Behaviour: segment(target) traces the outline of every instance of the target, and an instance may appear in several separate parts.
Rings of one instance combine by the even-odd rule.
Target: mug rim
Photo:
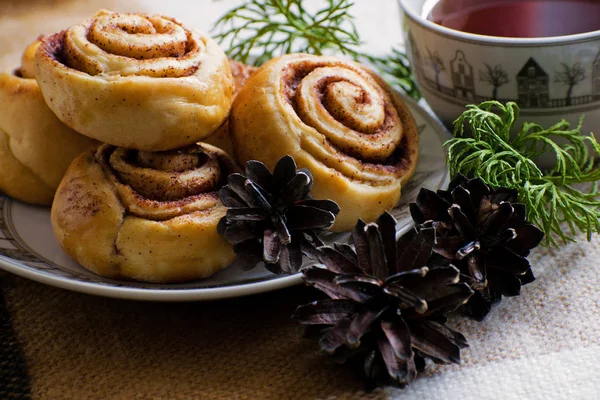
[[[477,34],[465,32],[449,28],[435,23],[422,16],[422,8],[426,4],[426,0],[412,0],[421,2],[421,10],[416,11],[410,2],[411,0],[398,0],[400,7],[404,12],[407,17],[424,28],[430,30],[447,37],[464,41],[481,43],[498,46],[515,45],[529,45],[531,46],[568,44],[578,42],[600,39],[600,30],[568,35],[548,37],[532,38],[503,37]]]

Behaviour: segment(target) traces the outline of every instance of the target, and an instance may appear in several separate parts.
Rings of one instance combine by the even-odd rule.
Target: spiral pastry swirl
[[[343,231],[352,229],[359,218],[368,221],[375,220],[384,210],[393,208],[400,198],[402,184],[413,176],[418,157],[418,132],[414,121],[404,103],[382,79],[361,65],[336,58],[298,54],[294,54],[271,60],[260,68],[249,80],[237,96],[232,107],[230,122],[234,151],[240,162],[256,158],[272,168],[275,161],[287,154],[294,157],[299,166],[310,169],[314,177],[313,195],[317,198],[332,199],[340,205],[341,211],[332,230]]]
[[[114,278],[126,278],[151,282],[175,282],[207,277],[229,265],[234,257],[231,247],[218,235],[216,226],[227,210],[218,197],[218,191],[229,174],[237,170],[235,163],[221,150],[206,143],[164,152],[146,152],[103,145],[94,151],[84,153],[73,162],[59,188],[51,212],[52,225],[57,238],[64,250],[84,267],[103,276]]]
[[[234,84],[227,58],[215,42],[203,33],[185,27],[172,18],[154,15],[119,13],[102,10],[91,18],[45,39],[36,55],[36,71],[44,97],[50,107],[65,124],[86,135],[112,145],[147,151],[160,151],[173,149],[194,143],[215,131],[227,117],[233,97]]]
[[[56,190],[71,161],[82,152],[97,145],[96,141],[79,134],[66,126],[57,118],[47,106],[35,78],[33,63],[33,57],[40,42],[36,41],[25,49],[20,69],[0,73],[0,191],[20,200],[33,204],[50,205]]]

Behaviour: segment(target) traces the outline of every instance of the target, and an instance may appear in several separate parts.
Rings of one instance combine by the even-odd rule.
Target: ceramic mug
[[[520,105],[521,116],[519,123],[526,121],[537,123],[545,127],[552,126],[563,117],[575,127],[581,116],[585,115],[583,132],[600,132],[600,31],[596,31],[572,35],[541,38],[512,38],[477,35],[443,27],[427,19],[437,0],[399,0],[404,18],[405,41],[419,88],[433,111],[448,127],[464,111],[467,104],[474,104],[493,99],[503,102],[513,101]],[[460,7],[466,0],[451,2],[451,7]]]

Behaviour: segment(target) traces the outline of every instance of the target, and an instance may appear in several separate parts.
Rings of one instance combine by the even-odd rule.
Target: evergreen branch
[[[597,182],[600,178],[600,168],[594,163],[600,154],[600,146],[593,135],[585,135],[581,133],[583,118],[575,129],[571,129],[569,123],[563,120],[548,129],[533,123],[524,123],[516,135],[510,136],[519,115],[519,107],[513,102],[503,104],[493,100],[476,105],[469,105],[464,113],[454,123],[454,138],[444,144],[448,152],[448,162],[452,175],[461,174],[480,178],[487,184],[494,188],[504,187],[517,190],[519,201],[527,206],[528,219],[544,231],[547,245],[558,245],[559,240],[564,243],[572,241],[578,232],[584,232],[589,240],[593,233],[600,233],[600,202]],[[546,151],[554,155],[554,167],[545,172],[533,162]],[[465,135],[465,126],[472,134],[472,138]],[[568,232],[563,231],[563,223],[568,227]]]
[[[368,64],[375,68],[387,82],[416,99],[421,98],[413,77],[411,68],[406,55],[397,49],[392,49],[391,53],[384,57],[378,57],[364,53],[358,49],[361,43],[359,35],[350,11],[354,3],[350,0],[326,0],[324,7],[311,14],[302,5],[302,0],[247,0],[241,5],[225,13],[214,25],[215,38],[226,48],[229,56],[238,61],[259,66],[270,59],[285,54],[299,52],[320,55],[329,52],[338,53],[359,62]]]

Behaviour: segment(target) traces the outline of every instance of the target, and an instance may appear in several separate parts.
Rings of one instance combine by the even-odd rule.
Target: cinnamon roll
[[[146,152],[103,145],[96,150],[86,152],[74,160],[59,187],[51,211],[51,220],[54,232],[64,251],[84,267],[102,276],[117,279],[131,279],[149,282],[178,282],[207,277],[228,266],[234,259],[233,249],[217,232],[218,221],[227,213],[218,196],[218,191],[230,173],[237,170],[232,160],[220,149],[202,143],[177,150],[162,152]]]
[[[358,219],[373,221],[384,211],[393,208],[400,198],[402,185],[414,174],[418,156],[418,132],[413,118],[401,98],[376,74],[359,64],[335,58],[302,54],[292,54],[273,59],[261,67],[248,81],[237,96],[233,104],[230,119],[230,129],[235,154],[240,163],[256,158],[271,168],[283,155],[290,154],[301,168],[308,168],[314,176],[313,194],[315,198],[334,200],[340,205],[341,211],[332,230],[351,231]]]
[[[81,133],[112,145],[147,151],[162,151],[181,147],[202,139],[215,131],[227,117],[232,101],[234,86],[227,58],[216,42],[204,34],[185,27],[172,18],[154,15],[118,13],[102,10],[91,18],[45,39],[36,54],[36,74],[45,99],[52,111],[67,125]]]
[[[258,68],[254,66],[245,64],[234,60],[229,58],[229,63],[235,85],[234,90],[234,97],[236,96],[249,79],[254,73]]]
[[[54,193],[70,163],[80,153],[93,146],[98,145],[96,141],[80,135],[63,124],[46,105],[39,87],[34,77],[33,56],[39,44],[38,40],[25,49],[20,68],[14,71],[8,71],[0,74],[0,190],[13,197],[32,204],[48,205],[52,203]]]
[[[235,85],[234,98],[252,75],[257,69],[256,67],[238,62],[230,58],[229,63],[234,81]],[[207,143],[212,144],[226,151],[229,155],[233,155],[233,149],[229,129],[229,124],[227,119],[213,134],[204,140]]]

